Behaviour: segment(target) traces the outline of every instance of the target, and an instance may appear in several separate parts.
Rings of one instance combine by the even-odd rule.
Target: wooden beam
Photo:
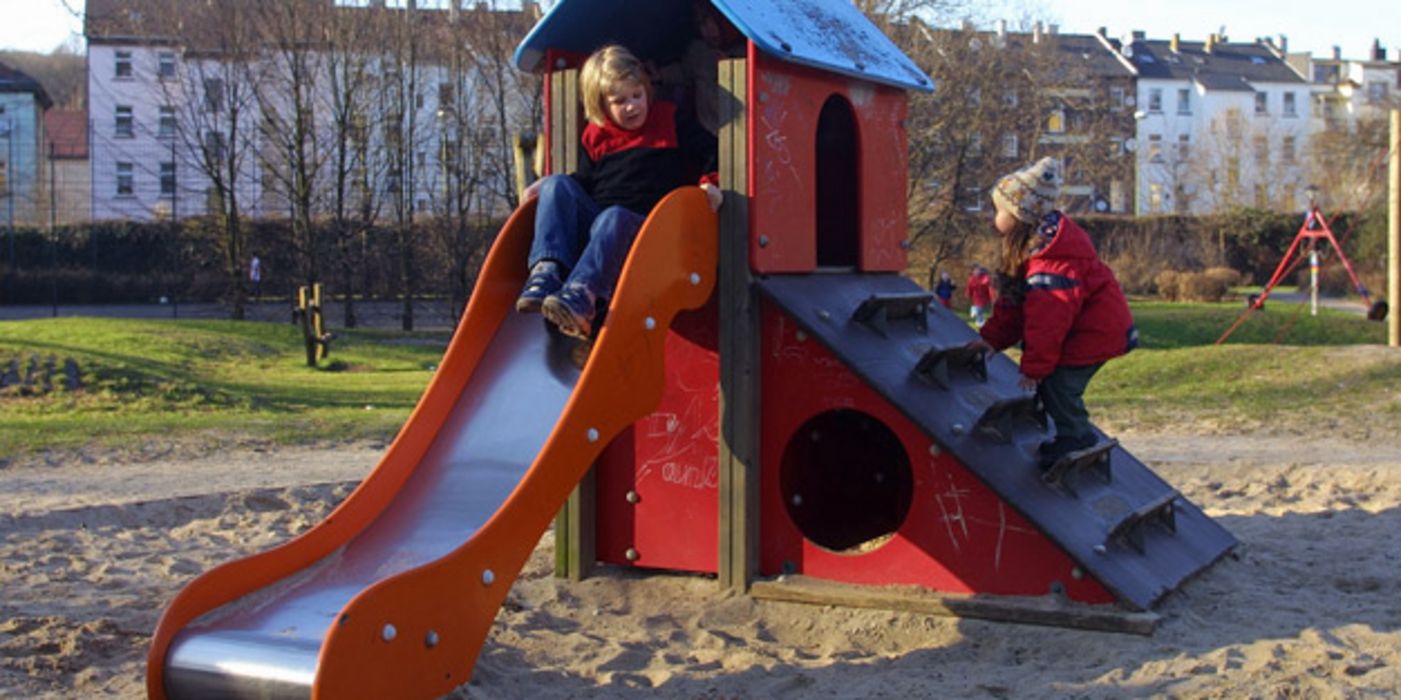
[[[745,591],[757,572],[759,517],[759,315],[750,272],[749,251],[749,208],[747,108],[748,64],[745,59],[726,59],[719,63],[720,178],[726,201],[720,211],[719,272],[718,287],[720,372],[719,543],[718,581],[723,588]]]
[[[1392,109],[1390,117],[1389,198],[1388,251],[1388,283],[1387,302],[1389,306],[1388,319],[1388,343],[1391,348],[1401,346],[1401,293],[1401,109]]]
[[[1048,596],[1038,597],[951,594],[934,592],[917,586],[867,586],[839,583],[800,576],[789,576],[780,581],[754,581],[749,592],[757,599],[921,613],[1004,622],[1083,629],[1096,631],[1152,635],[1160,618],[1156,613],[1130,611],[1113,605],[1086,605]]]
[[[569,497],[557,516],[555,526],[555,576],[577,581],[587,577],[596,563],[596,533],[595,478],[594,472],[591,468]],[[549,143],[553,175],[568,173],[577,169],[582,122],[577,69],[552,71],[549,76],[550,86]]]

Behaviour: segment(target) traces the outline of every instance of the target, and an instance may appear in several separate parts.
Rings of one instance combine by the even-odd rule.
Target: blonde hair
[[[602,47],[591,54],[582,67],[580,80],[584,110],[587,119],[598,126],[607,123],[607,94],[610,89],[619,84],[631,82],[642,86],[650,104],[653,94],[651,80],[643,63],[625,47],[615,44]]]

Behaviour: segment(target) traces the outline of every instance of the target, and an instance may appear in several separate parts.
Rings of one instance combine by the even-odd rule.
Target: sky
[[[1179,32],[1184,40],[1199,41],[1224,27],[1230,39],[1249,41],[1257,37],[1287,35],[1291,51],[1311,51],[1316,55],[1330,55],[1334,44],[1342,47],[1344,58],[1367,59],[1373,40],[1379,38],[1393,61],[1401,48],[1401,3],[1396,0],[1340,0],[1336,7],[1316,0],[1178,0],[1155,2],[1124,0],[973,0],[974,5],[985,8],[980,14],[990,18],[1005,17],[1014,29],[1025,16],[1058,23],[1062,32],[1089,33],[1104,25],[1112,36],[1122,36],[1135,29],[1145,30],[1150,38],[1166,39]],[[47,52],[62,44],[73,33],[81,34],[81,21],[69,8],[81,11],[84,0],[0,0],[0,48]]]

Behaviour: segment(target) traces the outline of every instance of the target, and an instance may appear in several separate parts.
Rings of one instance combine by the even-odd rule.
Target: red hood
[[[1070,217],[1062,213],[1056,234],[1049,244],[1031,256],[1034,258],[1071,259],[1093,259],[1098,257],[1093,244],[1087,233],[1074,222]]]

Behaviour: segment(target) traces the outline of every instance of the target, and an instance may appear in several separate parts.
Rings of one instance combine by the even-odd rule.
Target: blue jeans
[[[554,260],[570,271],[564,284],[583,285],[595,298],[609,298],[617,282],[623,264],[645,217],[622,206],[599,207],[575,180],[566,175],[550,175],[541,182],[535,221],[535,234],[529,258],[529,267],[543,260]]]

